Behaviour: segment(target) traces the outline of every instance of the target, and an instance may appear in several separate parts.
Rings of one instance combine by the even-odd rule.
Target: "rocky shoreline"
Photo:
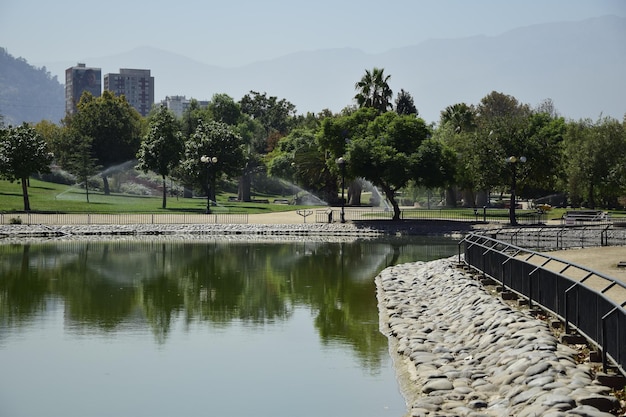
[[[510,306],[487,292],[482,285],[456,266],[456,259],[450,258],[425,263],[421,262],[398,265],[385,269],[376,278],[381,330],[390,340],[390,348],[408,408],[408,416],[582,416],[609,417],[620,408],[619,399],[610,395],[611,389],[596,382],[590,365],[576,362],[576,350],[559,342],[545,322]]]
[[[472,229],[472,225],[466,223],[458,222],[432,221],[405,221],[401,222],[381,221],[367,221],[363,222],[331,223],[269,224],[109,224],[51,225],[41,224],[23,225],[19,224],[9,225],[0,225],[0,242],[11,240],[29,238],[92,238],[100,236],[234,236],[335,236],[374,237],[384,235],[459,235]]]

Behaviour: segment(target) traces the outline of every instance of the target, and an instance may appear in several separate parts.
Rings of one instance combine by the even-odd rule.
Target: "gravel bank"
[[[76,225],[49,225],[43,224],[21,225],[0,225],[0,241],[24,238],[92,238],[98,236],[127,236],[192,235],[201,236],[231,235],[298,236],[366,236],[373,237],[383,235],[456,235],[460,236],[473,228],[470,224],[458,222],[432,221],[403,221],[399,222],[385,221],[367,221],[364,222],[330,223],[268,224],[253,223],[249,224],[106,224]]]
[[[559,343],[546,324],[521,311],[515,310],[487,292],[478,282],[456,267],[454,257],[426,263],[422,262],[399,265],[385,269],[376,279],[379,304],[381,330],[390,340],[390,347],[410,416],[587,416],[610,417],[608,410],[619,408],[619,401],[609,394],[611,389],[595,383],[589,365],[576,363],[576,350]]]

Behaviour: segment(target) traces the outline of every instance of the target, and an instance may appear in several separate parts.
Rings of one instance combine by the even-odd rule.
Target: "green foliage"
[[[401,89],[397,96],[395,103],[396,103],[396,113],[403,115],[413,115],[418,116],[418,111],[414,103],[414,99],[409,93],[402,89]]]
[[[184,148],[184,140],[180,131],[180,127],[173,113],[164,107],[161,107],[159,111],[150,119],[149,131],[144,137],[137,154],[138,164],[138,168],[145,172],[152,171],[160,175],[163,181],[162,192],[162,208],[166,208],[166,197],[167,193],[166,178],[179,164]]]
[[[239,102],[242,112],[252,117],[260,122],[265,127],[268,137],[274,131],[279,133],[284,136],[289,131],[291,119],[295,113],[296,106],[284,99],[279,100],[274,96],[268,97],[266,93],[261,94],[251,90],[250,93],[245,95]]]
[[[222,176],[233,177],[239,175],[245,163],[242,138],[235,131],[232,127],[222,123],[213,121],[208,123],[200,122],[195,132],[185,143],[184,158],[182,162],[182,168],[189,182],[209,192],[209,186]],[[217,159],[216,163],[207,163],[200,161],[203,156]],[[215,193],[214,185],[211,191]]]
[[[568,123],[564,141],[564,158],[565,170],[568,180],[567,189],[573,204],[594,208],[598,206],[611,208],[618,206],[618,198],[626,193],[626,171],[625,167],[626,153],[626,128],[615,119],[605,118],[594,123],[589,120]]]
[[[0,135],[0,177],[9,180],[10,182],[19,181],[21,182],[24,211],[30,211],[30,203],[27,184],[29,176],[37,172],[45,173],[49,171],[49,167],[53,159],[53,155],[48,150],[47,144],[35,130],[34,128],[25,123],[20,126],[3,129]]]
[[[404,116],[391,112],[386,112],[368,122],[364,131],[360,129],[356,136],[352,136],[346,146],[347,156],[347,169],[351,177],[362,177],[381,188],[394,209],[394,219],[399,219],[400,212],[396,197],[396,192],[406,185],[418,173],[425,175],[431,175],[419,167],[423,161],[420,156],[419,151],[422,144],[431,133],[422,119],[412,116]],[[358,119],[363,115],[358,112],[346,117],[353,120]]]
[[[374,67],[372,71],[366,69],[364,74],[360,81],[355,83],[355,89],[358,91],[354,98],[359,107],[368,107],[376,109],[380,113],[386,112],[392,108],[391,100],[393,93],[388,83],[391,76],[384,74],[384,69]]]
[[[105,90],[100,97],[94,97],[88,92],[84,92],[77,107],[78,112],[69,118],[68,125],[71,130],[81,137],[92,139],[91,147],[93,155],[96,159],[98,164],[106,168],[130,160],[134,159],[140,145],[142,125],[140,115],[126,100],[124,96],[116,97],[112,92]]]
[[[212,115],[213,120],[230,125],[237,125],[241,116],[241,109],[239,104],[234,101],[231,97],[225,94],[215,94],[212,99],[208,107],[208,108]]]

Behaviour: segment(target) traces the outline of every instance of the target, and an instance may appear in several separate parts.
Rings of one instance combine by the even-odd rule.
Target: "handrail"
[[[572,327],[591,341],[602,351],[603,365],[606,372],[606,364],[609,359],[625,374],[626,366],[626,299],[623,295],[626,290],[626,284],[615,279],[580,265],[527,249],[477,233],[469,233],[459,243],[459,262],[461,245],[465,246],[463,263],[502,283],[502,287],[515,292],[528,299],[530,307],[534,303],[551,312],[565,322],[566,332]],[[619,287],[620,291],[613,291]],[[509,281],[507,286],[505,279]]]

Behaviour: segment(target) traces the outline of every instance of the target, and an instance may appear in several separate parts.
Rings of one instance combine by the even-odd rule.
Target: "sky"
[[[384,1],[362,0],[357,1],[327,0],[308,1],[290,0],[176,0],[112,0],[91,2],[71,0],[0,0],[0,45],[15,57],[21,57],[37,67],[60,61],[83,62],[91,57],[101,57],[126,52],[138,47],[148,46],[174,52],[207,64],[225,67],[235,67],[278,57],[298,51],[351,47],[370,53],[379,53],[395,48],[414,45],[431,38],[460,38],[479,35],[494,36],[515,28],[550,22],[575,21],[607,15],[626,17],[626,0],[388,0]]]

